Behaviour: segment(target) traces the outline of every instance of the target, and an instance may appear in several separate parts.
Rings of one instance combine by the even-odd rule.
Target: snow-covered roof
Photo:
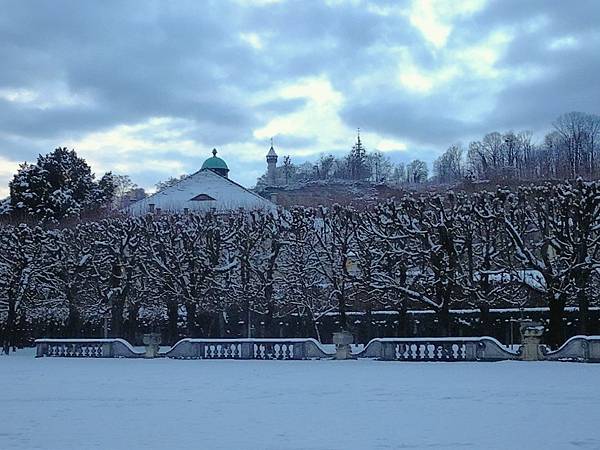
[[[124,210],[134,215],[141,215],[154,210],[159,209],[164,212],[181,212],[187,209],[191,211],[204,211],[212,209],[219,211],[235,210],[241,208],[250,210],[261,209],[275,211],[276,205],[235,182],[219,175],[210,170],[200,170],[170,187],[132,204]]]

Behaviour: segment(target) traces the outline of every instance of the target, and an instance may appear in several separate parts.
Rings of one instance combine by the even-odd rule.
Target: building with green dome
[[[217,156],[217,150],[213,148],[212,152],[213,156],[205,160],[200,170],[210,170],[217,174],[226,178],[228,178],[229,169],[225,161]]]
[[[253,192],[245,188],[228,177],[229,169],[225,161],[217,156],[217,150],[213,149],[212,156],[206,159],[202,165],[200,170],[182,179],[173,185],[140,200],[128,206],[125,211],[132,215],[141,215],[151,213],[186,213],[194,211],[214,211],[220,213],[243,210],[259,210],[276,211],[275,204]]]

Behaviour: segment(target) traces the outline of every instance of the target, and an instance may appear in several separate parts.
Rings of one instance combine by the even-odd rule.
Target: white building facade
[[[263,209],[261,210],[276,211],[276,205],[228,178],[229,170],[224,160],[216,156],[217,151],[213,149],[213,156],[205,161],[201,170],[189,176],[172,186],[136,202],[127,207],[125,211],[133,215],[141,215],[154,212],[177,213],[183,213],[195,211],[211,211],[223,212],[242,209],[249,210]]]

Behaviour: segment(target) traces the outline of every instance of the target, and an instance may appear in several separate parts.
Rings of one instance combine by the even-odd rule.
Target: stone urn
[[[154,358],[158,356],[159,350],[159,346],[161,342],[161,337],[160,333],[150,333],[148,334],[144,334],[143,338],[143,342],[145,346],[145,353],[144,358]]]
[[[521,359],[525,361],[537,361],[542,359],[541,347],[540,344],[542,336],[544,332],[544,326],[539,322],[527,321],[521,323],[520,329],[522,340],[522,350]]]
[[[336,352],[335,359],[340,360],[353,359],[353,357],[350,344],[354,343],[353,342],[353,336],[349,331],[342,330],[342,331],[333,333],[333,342],[336,346]]]

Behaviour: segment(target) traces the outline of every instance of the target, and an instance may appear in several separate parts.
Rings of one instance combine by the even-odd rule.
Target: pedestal
[[[347,331],[341,331],[333,334],[333,342],[336,346],[336,354],[334,359],[339,360],[354,359],[352,353],[350,344],[354,343],[353,342],[353,337],[351,333]]]
[[[158,356],[159,350],[159,346],[161,342],[161,335],[158,333],[152,333],[143,335],[143,342],[145,346],[145,351],[144,358],[154,358]]]
[[[520,328],[522,339],[522,350],[521,359],[524,361],[538,361],[542,359],[542,355],[540,349],[541,338],[544,332],[544,327],[541,323],[529,321],[530,322],[523,322]]]

